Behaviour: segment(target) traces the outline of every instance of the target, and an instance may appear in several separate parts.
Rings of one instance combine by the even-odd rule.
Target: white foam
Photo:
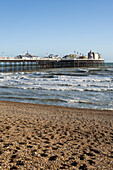
[[[111,108],[113,107],[113,103],[111,102],[110,104],[110,100],[113,100],[112,96],[113,88],[113,78],[109,76],[92,75],[86,76],[72,76],[70,71],[70,75],[69,77],[69,73],[64,75],[57,74],[55,75],[53,71],[49,72],[44,72],[26,73],[22,72],[16,73],[0,73],[0,85],[1,89],[3,87],[5,92],[5,88],[11,88],[24,89],[19,91],[24,92],[28,89],[31,89],[30,92],[35,94],[35,91],[38,94],[40,91],[51,95],[55,94],[58,98],[57,94],[61,94],[61,96],[59,96],[59,100],[64,101],[70,106],[71,105],[76,106],[74,105],[82,103],[84,107],[84,105],[92,105],[96,107],[97,107],[104,103],[107,105],[103,107],[107,107]],[[73,98],[77,96],[78,94],[79,98]],[[87,99],[84,98],[84,95],[87,96]],[[97,96],[98,94],[98,98],[94,98],[94,96]],[[72,70],[72,74],[74,74],[73,68]],[[64,95],[64,99],[61,99],[63,95]],[[83,72],[83,69],[79,71]],[[12,92],[15,94],[15,91]],[[6,89],[9,90],[10,92],[10,89]],[[56,73],[58,73],[57,70]],[[108,103],[105,102],[108,101]]]

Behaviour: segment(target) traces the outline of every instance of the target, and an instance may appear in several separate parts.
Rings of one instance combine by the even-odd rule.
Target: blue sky
[[[102,54],[106,61],[113,61],[113,0],[0,0],[0,57],[4,51],[4,55],[9,56],[15,56],[22,53],[22,51],[28,51],[33,54],[41,56],[45,56],[50,53],[57,54],[61,56],[72,53],[75,51],[79,52],[83,54],[87,54],[91,50],[98,52]]]

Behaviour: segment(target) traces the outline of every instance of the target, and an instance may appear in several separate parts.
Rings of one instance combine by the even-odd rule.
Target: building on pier
[[[84,55],[81,55],[81,52],[80,55],[76,54],[72,54],[66,55],[61,59],[63,60],[80,60],[78,59],[83,60],[81,59],[86,60],[105,60],[101,58],[101,54],[90,51],[88,54],[88,56]]]
[[[97,59],[95,60],[101,59],[101,54],[93,52],[90,50],[90,52],[88,54],[88,59]]]
[[[72,59],[70,60],[83,59],[88,59],[88,57],[83,55],[73,54],[68,54],[70,55],[66,55],[61,59],[63,60],[67,60]]]
[[[28,50],[27,53],[24,55],[19,55],[14,58],[17,59],[25,59],[23,60],[28,59],[28,60],[31,59],[35,59],[33,60],[37,59],[41,59],[40,58],[39,56],[31,55],[32,54],[28,53]]]

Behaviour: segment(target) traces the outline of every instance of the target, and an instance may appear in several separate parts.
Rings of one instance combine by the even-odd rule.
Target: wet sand
[[[40,105],[24,103],[19,103],[0,101],[0,169],[17,169],[21,170],[25,169],[30,170],[41,169],[45,170],[52,169],[50,170],[69,169],[85,169],[105,169],[109,170],[113,169],[113,111],[105,111],[99,110],[83,109],[54,106]]]

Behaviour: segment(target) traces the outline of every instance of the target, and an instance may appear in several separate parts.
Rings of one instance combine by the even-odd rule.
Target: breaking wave
[[[112,109],[113,107],[113,103],[110,101],[113,101],[113,77],[112,75],[113,71],[113,67],[106,67],[104,68],[89,68],[75,69],[77,68],[53,69],[40,71],[30,72],[3,73],[0,73],[0,94],[1,100],[21,101],[26,102],[50,104],[60,105],[65,106],[78,107],[97,108],[101,109],[105,108]]]

